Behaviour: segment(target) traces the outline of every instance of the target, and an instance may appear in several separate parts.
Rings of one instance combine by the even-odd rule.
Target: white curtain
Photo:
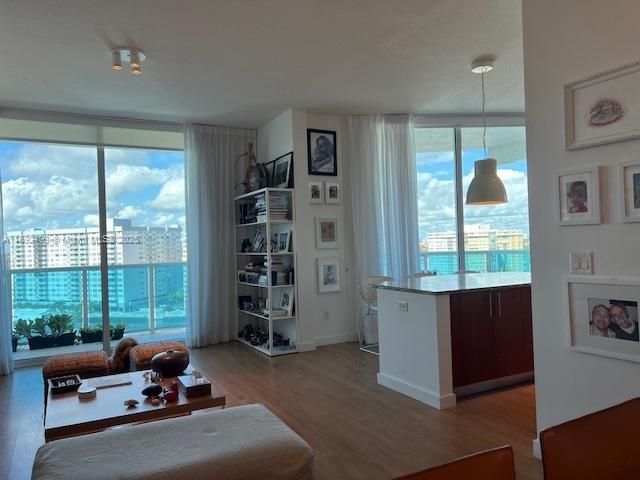
[[[413,117],[408,115],[379,116],[353,116],[348,118],[348,134],[352,203],[356,252],[356,273],[358,281],[368,275],[385,274],[401,280],[418,271],[419,254],[417,200],[417,178],[415,154]]]
[[[186,206],[187,220],[188,256],[188,305],[187,338],[190,347],[201,347],[222,341],[227,341],[235,336],[235,280],[234,231],[235,227],[233,199],[234,195],[234,163],[236,158],[247,149],[247,144],[255,141],[255,131],[236,128],[188,125],[185,132]]]
[[[7,262],[8,256],[6,241],[4,231],[2,193],[2,180],[0,174],[0,375],[9,375],[13,370],[12,343],[11,339],[12,323],[10,313],[10,303],[9,275]]]

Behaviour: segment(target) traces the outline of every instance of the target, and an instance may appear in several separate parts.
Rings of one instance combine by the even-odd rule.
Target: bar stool
[[[379,343],[366,344],[364,334],[365,320],[370,316],[377,313],[378,309],[377,302],[377,290],[374,286],[384,282],[393,280],[392,277],[380,275],[366,276],[360,283],[359,288],[361,297],[367,308],[367,313],[362,315],[359,331],[358,330],[360,349],[359,347],[358,370],[360,371],[362,352],[379,355],[379,352],[372,349],[379,346]]]

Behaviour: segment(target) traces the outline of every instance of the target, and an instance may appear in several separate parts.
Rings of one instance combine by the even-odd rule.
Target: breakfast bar
[[[457,396],[463,396],[533,379],[533,349],[532,345],[530,273],[467,273],[460,274],[414,278],[401,282],[388,282],[378,285],[378,317],[380,365],[378,376],[378,383],[438,409],[448,408],[455,405]]]

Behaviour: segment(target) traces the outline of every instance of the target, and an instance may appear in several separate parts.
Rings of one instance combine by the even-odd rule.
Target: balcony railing
[[[109,293],[109,317],[111,325],[125,323],[127,332],[153,332],[157,330],[184,327],[186,323],[186,266],[184,262],[171,263],[139,264],[109,266],[108,271]],[[74,330],[102,324],[101,270],[99,266],[35,269],[14,269],[10,271],[11,311],[13,323],[20,319],[30,320],[48,314],[64,313],[73,315]]]
[[[482,272],[530,272],[531,268],[530,254],[530,250],[485,250],[481,251],[469,251],[465,252],[465,266],[466,270]],[[441,275],[446,274],[452,274],[458,270],[458,256],[457,252],[420,252],[420,269],[423,271],[434,271]]]

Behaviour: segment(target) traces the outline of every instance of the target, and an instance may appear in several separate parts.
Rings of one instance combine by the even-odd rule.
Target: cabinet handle
[[[491,293],[489,293],[489,301],[490,313],[490,317],[493,317],[493,313],[492,306],[493,302],[492,301],[493,294]]]
[[[501,316],[501,292],[499,292],[498,295],[498,314],[500,318]]]

